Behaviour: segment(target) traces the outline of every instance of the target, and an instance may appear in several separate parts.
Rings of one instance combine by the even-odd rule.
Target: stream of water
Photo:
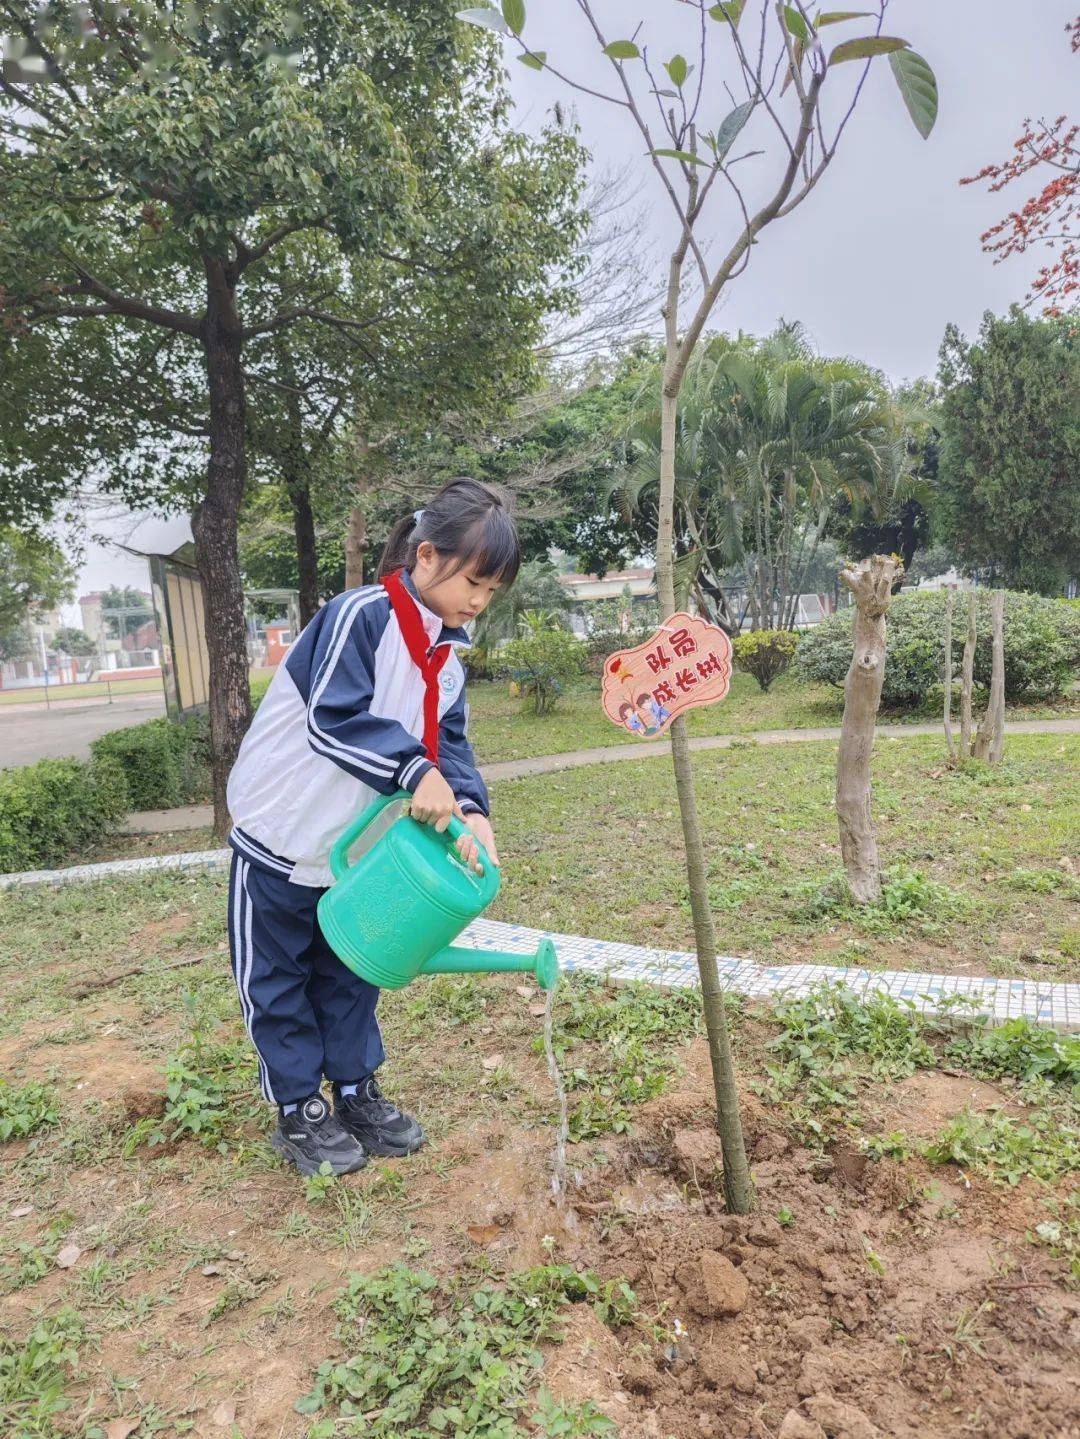
[[[560,1211],[564,1211],[567,1181],[567,1144],[569,1127],[567,1097],[555,1053],[553,1039],[553,1004],[558,985],[554,984],[546,993],[544,1024],[544,1045],[548,1070],[556,1095],[559,1113],[559,1120],[556,1139],[554,1167],[552,1179],[552,1192]]]

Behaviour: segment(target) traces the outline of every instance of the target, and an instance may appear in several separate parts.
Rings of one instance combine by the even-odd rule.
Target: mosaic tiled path
[[[840,983],[857,994],[884,992],[930,1015],[959,995],[967,999],[966,1013],[987,1015],[993,1023],[1024,1016],[1041,1025],[1061,1030],[1080,1030],[1080,984],[989,977],[955,976],[909,971],[887,971],[800,964],[770,967],[745,959],[722,957],[718,963],[723,987],[753,999],[796,998],[825,981]],[[696,957],[690,952],[663,950],[557,933],[549,935],[556,947],[561,971],[604,974],[616,981],[638,980],[668,987],[691,987],[697,984]],[[227,870],[232,852],[226,849],[109,862],[57,870],[0,875],[0,888],[79,882],[158,871]],[[465,930],[458,942],[472,947],[527,952],[535,948],[546,932],[479,918]]]

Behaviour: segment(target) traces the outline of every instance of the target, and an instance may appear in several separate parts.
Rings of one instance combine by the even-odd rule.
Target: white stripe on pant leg
[[[236,943],[237,955],[236,978],[244,1022],[258,1059],[261,1091],[268,1102],[275,1102],[269,1082],[268,1071],[253,1034],[253,1003],[249,994],[250,976],[253,958],[253,943],[251,937],[251,921],[252,905],[247,889],[247,876],[250,866],[246,860],[239,859],[239,879],[236,896]],[[243,904],[239,897],[243,891]]]
[[[270,1085],[268,1069],[254,1038],[253,1029],[254,1006],[250,996],[250,983],[254,957],[254,948],[252,932],[252,916],[253,908],[251,899],[247,889],[247,874],[250,867],[245,865],[244,884],[246,932],[247,936],[247,964],[244,976],[244,988],[248,1009],[248,1023],[249,1033],[258,1055],[262,1091],[265,1098],[272,1103],[276,1102]]]
[[[235,959],[235,976],[241,1009],[243,1022],[258,1056],[258,1051],[252,1034],[250,1001],[245,991],[244,980],[244,970],[247,944],[246,945],[243,921],[244,915],[243,899],[246,895],[246,874],[249,867],[247,861],[238,855],[232,922],[233,926]],[[260,1088],[261,1086],[261,1058],[260,1060]]]

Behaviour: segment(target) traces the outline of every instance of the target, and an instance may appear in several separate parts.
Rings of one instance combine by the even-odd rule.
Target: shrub
[[[635,647],[650,638],[657,628],[659,621],[657,608],[654,602],[631,608],[628,589],[622,601],[611,599],[590,604],[587,611],[590,628],[584,643],[586,668],[589,674],[602,675],[606,659],[614,652]],[[622,625],[629,612],[629,622],[625,630]]]
[[[1080,662],[1080,618],[1068,602],[1007,591],[1004,622],[1005,690],[1008,700],[1047,698],[1061,693]],[[885,705],[901,708],[918,706],[941,683],[943,674],[945,595],[944,591],[899,595],[890,610],[888,647],[882,698]],[[802,637],[794,664],[801,678],[842,686],[851,660],[853,608],[828,618]],[[989,687],[991,664],[990,591],[977,591],[978,637],[973,675],[978,686]],[[952,632],[954,665],[959,670],[966,624],[966,593],[957,593]]]
[[[114,758],[102,756],[87,764],[71,759],[47,759],[20,769],[0,771],[0,873],[51,866],[80,852],[112,831],[129,808],[128,792],[122,768]]]
[[[108,733],[92,742],[91,749],[96,758],[110,757],[120,764],[126,777],[130,808],[137,810],[168,808],[208,798],[210,791],[207,722],[203,716],[192,716],[178,723],[165,718],[157,718],[144,723]]]
[[[502,667],[501,658],[497,650],[482,644],[474,644],[470,648],[459,653],[469,680],[484,681],[492,681],[499,677]]]
[[[575,637],[560,627],[526,623],[521,636],[504,648],[501,658],[511,676],[517,683],[523,696],[530,700],[534,713],[545,714],[553,709],[565,682],[582,673],[584,657],[583,647]]]
[[[762,692],[767,692],[772,682],[788,669],[795,655],[799,638],[793,631],[779,630],[758,630],[737,636],[733,641],[734,656],[737,667],[756,678]]]

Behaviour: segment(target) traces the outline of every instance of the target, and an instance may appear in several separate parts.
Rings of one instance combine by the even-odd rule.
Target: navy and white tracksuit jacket
[[[465,674],[456,650],[470,643],[465,630],[449,628],[421,603],[409,575],[402,571],[380,584],[347,591],[328,603],[302,631],[278,669],[241,746],[228,786],[233,858],[229,902],[230,947],[244,1020],[258,1054],[264,1097],[280,1104],[299,1102],[317,1091],[323,1078],[347,1084],[371,1075],[385,1057],[375,1009],[379,991],[346,968],[330,950],[317,924],[316,903],[332,880],[328,856],[335,840],[377,793],[412,792],[435,762],[466,812],[489,812],[488,794],[466,736]]]

